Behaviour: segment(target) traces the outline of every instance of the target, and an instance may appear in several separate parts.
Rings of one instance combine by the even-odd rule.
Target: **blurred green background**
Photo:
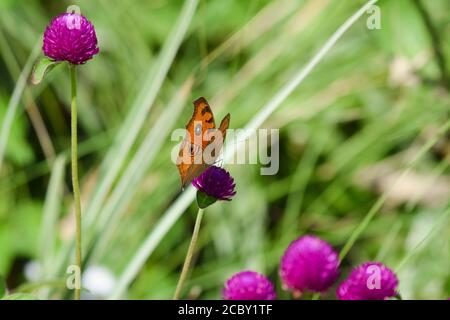
[[[200,96],[207,97],[218,120],[230,111],[232,128],[243,128],[308,61],[339,26],[366,2],[329,0],[203,0],[197,1],[163,0],[28,1],[0,0],[0,122],[3,131],[7,113],[14,104],[13,91],[21,93],[7,139],[5,153],[0,169],[0,272],[11,292],[29,292],[41,298],[70,298],[64,287],[65,267],[74,261],[71,246],[74,229],[69,164],[70,132],[70,87],[68,67],[59,65],[40,86],[31,86],[26,68],[39,58],[43,31],[51,19],[75,3],[96,27],[100,54],[79,69],[79,117],[80,171],[84,219],[83,240],[86,268],[90,273],[87,298],[171,299],[195,222],[196,206],[187,193],[180,193],[178,171],[170,159],[172,129],[184,127],[192,113],[191,101]],[[450,169],[449,111],[450,1],[381,0],[381,29],[369,30],[365,23],[370,14],[364,14],[298,88],[297,88],[265,122],[263,128],[280,128],[280,170],[276,176],[260,176],[259,165],[226,165],[236,180],[237,194],[231,203],[218,203],[207,209],[195,261],[184,295],[190,299],[220,298],[224,280],[234,273],[247,268],[265,273],[277,284],[280,299],[290,298],[281,288],[278,273],[278,262],[288,243],[304,233],[314,234],[330,242],[339,251],[365,218],[369,219],[342,263],[342,278],[358,263],[378,259],[398,272],[401,295],[406,299],[443,299],[450,296]],[[335,299],[333,288],[322,298]],[[21,92],[21,77],[28,81]]]

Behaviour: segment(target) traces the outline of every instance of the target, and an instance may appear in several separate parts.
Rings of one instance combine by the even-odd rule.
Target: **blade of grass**
[[[16,83],[14,90],[7,108],[7,112],[1,127],[0,134],[0,171],[2,166],[6,147],[13,122],[17,112],[18,107],[23,93],[26,87],[28,78],[29,78],[33,65],[39,55],[41,48],[41,39],[35,45],[27,60],[27,61],[21,72],[19,77]]]
[[[404,222],[400,220],[393,224],[393,225],[385,240],[381,246],[379,251],[374,261],[382,261],[392,246]],[[441,176],[448,167],[449,163],[448,159],[445,158],[439,163],[433,171],[433,181],[427,184],[431,187],[433,183],[437,178]],[[413,214],[413,211],[417,204],[419,197],[416,197],[406,204],[406,208],[407,214]],[[426,193],[429,188],[424,188],[421,193],[422,194]]]
[[[280,237],[288,230],[294,230],[297,226],[296,222],[302,206],[305,189],[313,173],[314,165],[323,149],[324,143],[316,147],[310,144],[307,148],[298,164],[292,179],[286,203],[286,208],[279,227],[278,233]]]
[[[120,277],[109,298],[110,299],[119,299],[123,294],[131,282],[136,276],[149,256],[171,228],[194,198],[196,193],[194,188],[191,185],[173,204],[166,212],[156,225],[152,231],[142,244]]]
[[[280,1],[275,1],[271,2],[258,13],[255,17],[220,45],[208,54],[202,62],[202,68],[204,68],[221,55],[228,51],[230,55],[240,52],[239,47],[244,47],[255,40],[269,30],[280,21],[286,19],[286,16],[292,12],[297,5],[297,1],[287,0],[282,0]]]
[[[405,176],[409,174],[419,159],[423,157],[438,140],[441,136],[447,132],[450,126],[450,120],[449,120],[440,127],[437,133],[433,138],[428,140],[427,142],[419,151],[409,162],[406,166],[402,173],[391,186],[391,187],[384,192],[373,205],[359,225],[355,229],[347,241],[339,254],[340,260],[344,259],[352,247],[364,230],[365,230],[376,214],[381,208],[392,191],[396,186]]]
[[[25,109],[28,114],[39,141],[48,163],[51,166],[55,156],[54,148],[47,129],[38,107],[35,102],[31,91],[29,87],[25,87],[23,95],[23,101],[25,105]],[[13,50],[9,44],[2,31],[0,29],[0,46],[2,49],[0,53],[3,57],[10,74],[17,80],[20,76],[20,66],[14,54]]]
[[[398,128],[406,123],[407,112],[404,110],[402,120],[395,116],[395,107],[390,112],[385,114],[384,117],[387,120],[384,126],[379,126],[378,122],[365,127],[364,131],[354,138],[344,141],[331,157],[336,161],[334,170],[336,177],[328,185],[315,199],[306,209],[308,211],[313,211],[319,214],[323,214],[330,208],[331,204],[335,202],[346,193],[347,189],[351,180],[348,179],[349,173],[355,169],[355,165],[359,163],[369,153],[371,148],[378,145],[380,140],[388,139],[388,136],[392,136],[392,130],[398,130]],[[386,148],[390,145],[385,142],[382,146]],[[417,136],[416,141],[421,141],[421,136]],[[420,130],[421,126],[416,129]]]
[[[195,197],[195,192],[193,187],[189,187],[164,214],[153,230],[147,237],[129,263],[120,277],[109,299],[117,299],[121,297],[131,282],[136,276],[148,258],[165,235],[175,223]],[[294,76],[262,109],[248,124],[242,134],[237,137],[237,141],[245,141],[253,131],[260,127],[267,119],[283,102],[314,69],[336,43],[345,33],[377,0],[370,0],[340,26],[313,58],[310,60],[306,66],[298,71]],[[225,161],[234,157],[234,150],[228,149],[229,151],[224,154]]]
[[[377,261],[383,261],[393,244],[400,231],[403,224],[403,221],[397,221],[397,222],[393,224],[386,236],[385,239],[381,245],[376,257],[374,260]]]
[[[27,167],[7,177],[0,182],[0,193],[17,188],[37,178],[47,175],[51,170],[46,160],[45,160]],[[96,151],[106,149],[110,142],[108,130],[79,143],[79,155],[82,157],[89,155]],[[65,149],[59,152],[67,157],[70,153],[70,149]]]
[[[247,139],[253,131],[259,128],[269,117],[284,101],[303,81],[314,69],[317,66],[336,43],[345,33],[366,11],[369,8],[379,0],[370,0],[354,14],[341,25],[326,42],[322,48],[316,53],[303,69],[299,70],[277,94],[273,97],[251,121],[247,125],[241,135],[236,136],[238,141],[243,141]],[[231,159],[234,155],[234,153],[230,152],[224,155],[225,161]]]
[[[59,155],[56,159],[53,165],[44,205],[39,244],[39,260],[41,261],[43,276],[46,277],[47,271],[53,267],[52,261],[54,257],[55,250],[55,242],[57,230],[57,221],[60,213],[64,187],[64,175],[66,156],[64,155]]]
[[[239,72],[234,76],[233,85],[225,88],[211,101],[213,105],[229,105],[239,92],[240,92],[258,75],[262,73],[262,70],[273,64],[286,49],[286,44],[288,43],[305,29],[307,25],[317,17],[326,7],[329,3],[329,0],[321,1],[313,0],[306,3],[301,7],[296,9],[292,8],[290,12],[295,12],[284,25],[278,36],[275,40],[270,42],[260,49],[258,53],[243,65]]]
[[[416,254],[420,251],[424,249],[424,247],[436,232],[440,227],[447,226],[446,221],[450,213],[450,208],[448,208],[442,212],[436,220],[436,221],[428,232],[424,236],[414,247],[414,248],[407,253],[407,254],[395,268],[395,272],[398,273],[405,264]]]

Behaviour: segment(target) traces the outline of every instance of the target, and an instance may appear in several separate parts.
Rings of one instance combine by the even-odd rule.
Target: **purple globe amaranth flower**
[[[55,17],[45,31],[43,42],[43,51],[46,56],[56,61],[67,61],[75,65],[84,64],[99,52],[95,30],[93,24],[87,20],[84,16],[76,13],[65,13]]]
[[[316,237],[307,235],[299,238],[291,243],[286,250],[281,260],[280,267],[280,276],[284,287],[297,295],[305,291],[319,292],[323,292],[333,285],[339,275],[339,260],[338,255],[328,243]]]
[[[341,300],[384,300],[397,295],[398,280],[394,272],[380,262],[367,262],[353,269],[349,277],[339,285],[336,291],[337,297]]]
[[[230,201],[232,197],[236,194],[235,190],[235,185],[234,180],[231,176],[225,169],[215,166],[211,166],[204,171],[201,175],[194,179],[192,183],[194,187],[198,189],[197,197],[197,201],[202,208],[201,202],[207,206],[211,204],[218,200],[225,200]]]
[[[251,271],[243,271],[235,274],[226,281],[223,291],[223,296],[225,300],[276,300],[276,294],[274,290],[274,286],[267,277],[259,273]]]

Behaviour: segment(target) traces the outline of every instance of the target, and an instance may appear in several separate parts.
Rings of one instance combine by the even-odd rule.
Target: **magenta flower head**
[[[384,300],[397,295],[398,280],[394,272],[380,262],[367,262],[355,268],[347,279],[341,283],[336,292],[337,296],[340,300]]]
[[[307,235],[301,237],[290,244],[286,250],[281,260],[280,267],[280,276],[284,287],[297,295],[305,291],[320,292],[324,292],[335,282],[339,275],[339,260],[338,255],[328,243],[316,237]]]
[[[236,194],[235,190],[235,185],[234,180],[231,176],[225,169],[216,166],[212,166],[207,169],[198,177],[194,179],[192,183],[194,187],[198,190],[197,195],[197,202],[200,208],[204,208],[210,205],[218,200],[223,200],[230,201],[232,197]]]
[[[55,61],[67,61],[74,65],[84,64],[99,52],[95,30],[93,24],[83,16],[77,13],[65,13],[54,18],[46,29],[44,34],[43,47],[44,54]]]
[[[276,300],[276,295],[273,284],[267,277],[259,273],[251,271],[244,271],[235,274],[226,281],[224,290],[223,291],[223,296],[225,300]]]

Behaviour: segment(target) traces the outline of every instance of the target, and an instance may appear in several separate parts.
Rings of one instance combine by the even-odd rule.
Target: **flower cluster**
[[[379,262],[367,262],[355,268],[347,279],[340,284],[336,292],[337,296],[340,300],[382,300],[393,297],[397,295],[398,280],[394,272],[384,265]]]
[[[199,176],[193,180],[192,184],[201,192],[205,194],[218,200],[223,200],[230,201],[232,197],[236,194],[235,189],[234,191],[235,185],[234,180],[229,173],[224,169],[216,166],[212,166],[207,169]]]
[[[308,290],[312,292],[323,292],[333,285],[339,275],[339,260],[338,255],[328,243],[314,236],[304,236],[290,243],[281,260],[280,267],[280,276],[285,288],[300,293]]]
[[[305,292],[324,293],[334,285],[339,275],[339,256],[328,243],[314,236],[306,235],[297,239],[290,244],[281,259],[279,273],[284,288],[290,291],[297,297]],[[384,265],[378,262],[368,262],[357,267],[351,272],[350,276],[339,285],[336,294],[339,300],[383,300],[397,296],[398,281],[394,272]],[[274,285],[265,276],[255,272],[245,271],[233,275],[226,283],[223,292],[224,299],[231,300],[267,300],[275,298]]]
[[[200,208],[205,208],[219,200],[226,201],[230,201],[236,193],[234,180],[229,173],[225,169],[214,166],[210,166],[203,173],[192,181],[192,185],[197,189],[197,203]]]
[[[272,300],[276,299],[276,296],[273,285],[267,277],[259,273],[251,271],[244,271],[236,274],[227,280],[223,292],[223,296],[225,300]]]
[[[80,14],[74,13],[65,13],[54,18],[46,29],[44,34],[43,47],[44,54],[55,61],[68,61],[69,63],[77,65],[85,63],[95,55],[99,53],[96,34],[93,24]]]

